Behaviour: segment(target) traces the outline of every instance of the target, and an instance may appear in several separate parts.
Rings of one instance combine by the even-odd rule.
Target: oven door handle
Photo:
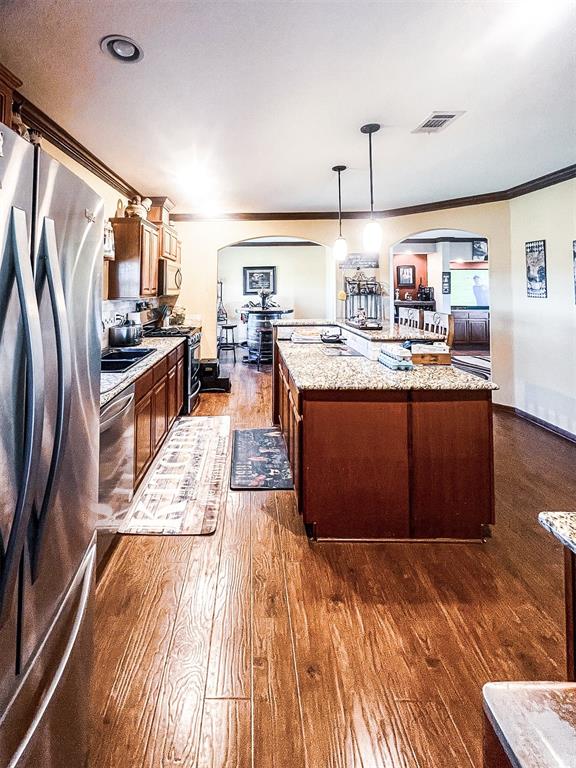
[[[191,398],[196,396],[200,391],[202,384],[203,383],[199,380],[198,380],[195,385],[195,390],[191,391],[190,396]]]

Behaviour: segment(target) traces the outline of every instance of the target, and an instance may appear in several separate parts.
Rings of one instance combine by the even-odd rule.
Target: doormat
[[[178,418],[157,459],[133,502],[124,522],[118,531],[123,534],[200,535],[212,534],[216,530],[219,514],[226,502],[226,479],[230,424],[230,416],[207,417],[207,416]]]
[[[274,427],[260,429],[235,430],[233,438],[231,482],[230,487],[235,490],[289,490],[294,488],[290,466],[283,437],[279,429]]]
[[[491,377],[491,360],[490,356],[484,355],[452,355],[452,363],[455,367],[464,372],[472,374],[489,381]]]

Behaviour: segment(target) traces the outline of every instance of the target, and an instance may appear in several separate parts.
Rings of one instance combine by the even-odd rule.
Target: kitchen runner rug
[[[199,416],[178,419],[142,487],[138,492],[119,532],[123,534],[204,535],[212,534],[216,529],[220,510],[225,506],[227,489],[226,479],[230,424],[230,416],[213,417]]]
[[[283,437],[279,429],[274,427],[260,429],[235,430],[233,437],[231,482],[230,487],[235,490],[249,489],[254,490],[286,490],[293,489],[293,481],[289,462]]]

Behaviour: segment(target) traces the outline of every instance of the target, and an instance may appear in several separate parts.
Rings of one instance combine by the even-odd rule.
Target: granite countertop
[[[567,547],[576,554],[576,512],[554,511],[544,511],[539,514],[538,519],[540,524],[557,538],[563,545]]]
[[[445,339],[445,335],[410,328],[396,324],[384,323],[382,330],[373,330],[357,328],[349,325],[342,321],[338,321],[318,319],[291,319],[287,319],[272,321],[273,325],[279,327],[300,327],[335,326],[373,342],[381,342],[415,340],[424,340],[437,341]]]
[[[451,366],[417,365],[412,371],[394,371],[375,361],[370,360],[365,357],[327,357],[323,354],[324,344],[295,344],[289,341],[279,341],[277,343],[296,386],[303,390],[492,390],[499,389],[494,383],[461,371]]]
[[[252,313],[265,314],[281,314],[285,315],[294,312],[294,308],[271,307],[264,309],[260,307],[240,307],[235,311],[239,314],[248,314]]]
[[[118,394],[177,347],[184,341],[184,337],[171,337],[167,338],[144,338],[138,348],[152,348],[156,351],[148,356],[129,370],[123,373],[105,372],[101,374],[101,386],[100,403],[101,407],[109,402]]]

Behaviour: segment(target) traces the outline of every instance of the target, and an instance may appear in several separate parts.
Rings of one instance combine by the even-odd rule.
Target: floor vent
[[[422,123],[417,128],[412,131],[412,133],[438,133],[452,123],[459,117],[464,114],[464,111],[442,111],[444,112],[435,111]]]

